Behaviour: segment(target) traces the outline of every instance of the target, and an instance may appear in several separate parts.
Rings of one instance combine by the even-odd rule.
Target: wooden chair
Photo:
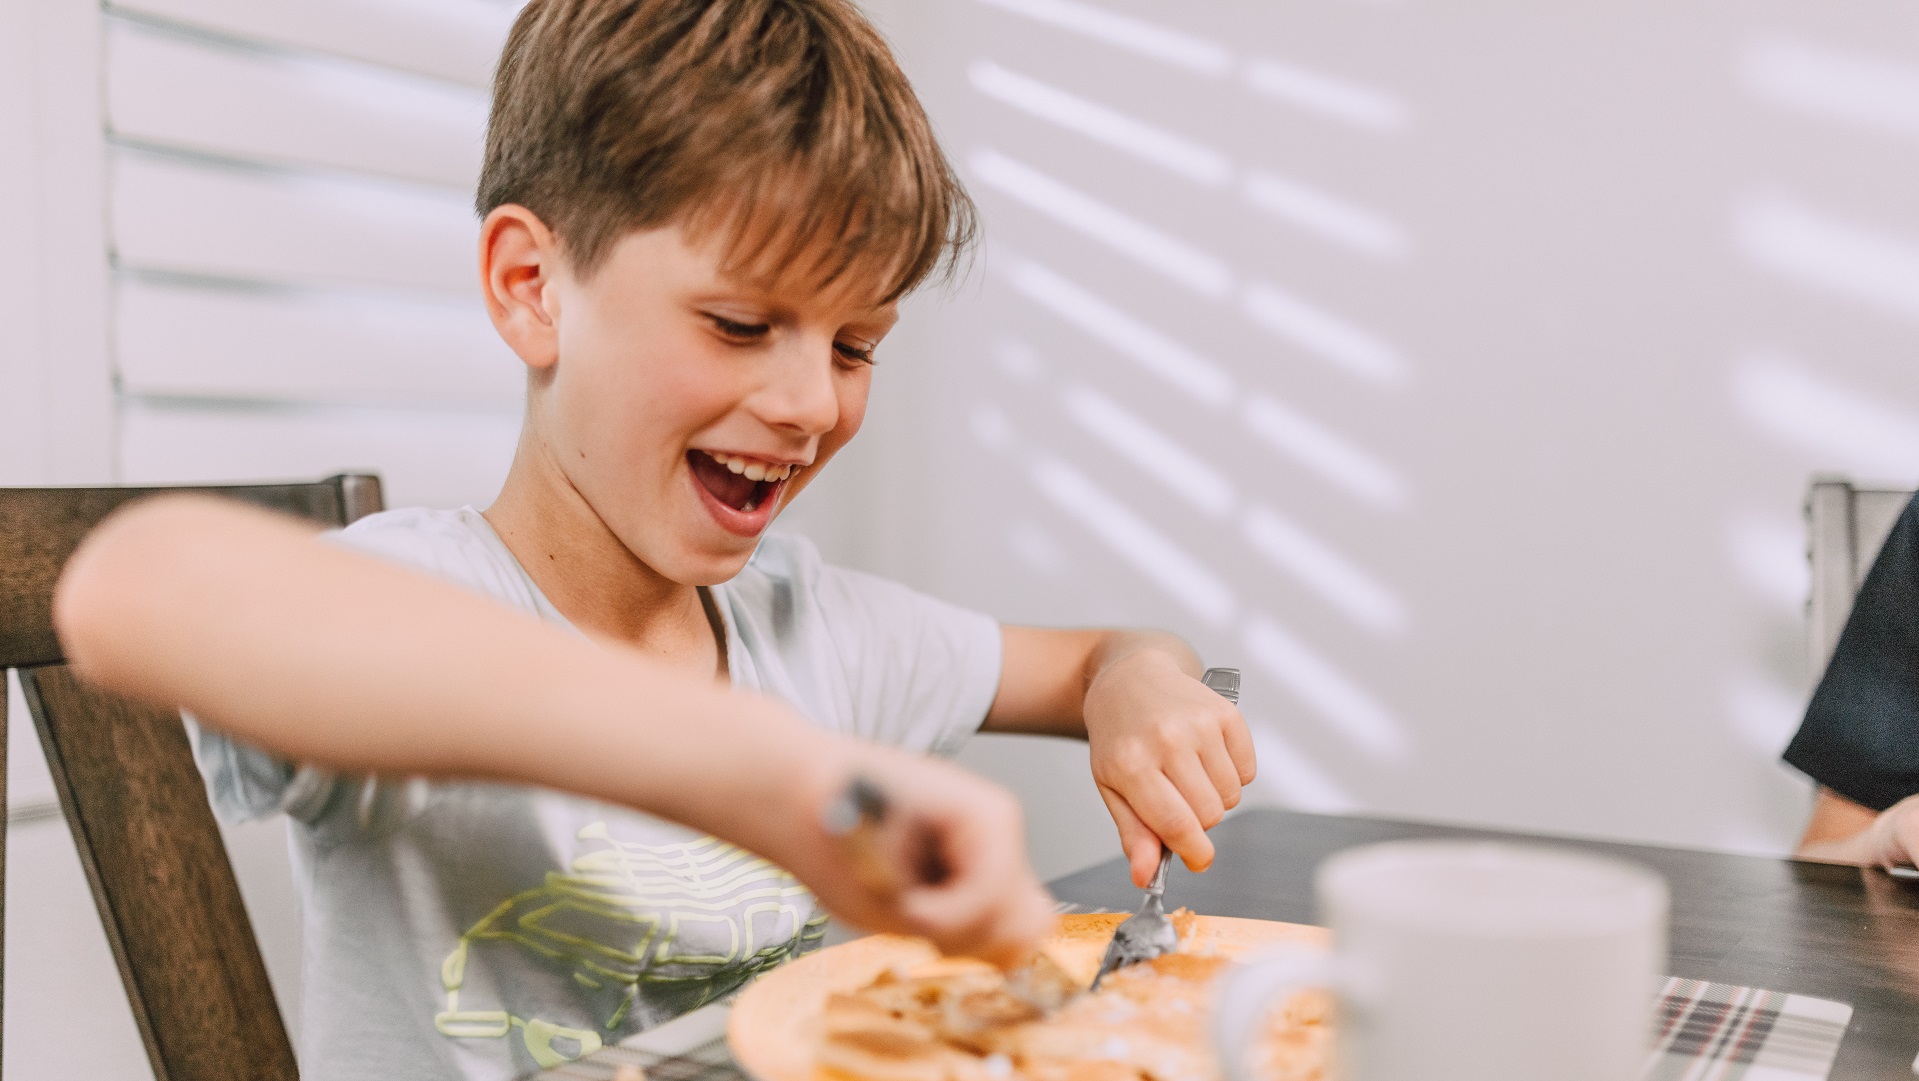
[[[1811,579],[1808,606],[1808,640],[1811,669],[1815,677],[1824,672],[1835,649],[1857,593],[1899,515],[1915,493],[1910,489],[1859,486],[1845,476],[1819,475],[1813,478],[1805,506]]]
[[[178,713],[111,696],[81,684],[67,669],[49,617],[52,589],[61,569],[84,535],[109,512],[130,500],[160,491],[209,491],[339,527],[382,508],[381,485],[374,475],[338,475],[319,482],[190,488],[0,489],[0,673],[16,667],[58,794],[157,1081],[294,1081],[296,1060]],[[0,797],[4,797],[6,704],[0,693]],[[4,823],[0,821],[0,853],[4,853]]]

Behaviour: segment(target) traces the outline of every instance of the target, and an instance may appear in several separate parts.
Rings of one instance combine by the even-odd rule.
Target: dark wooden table
[[[1847,1002],[1855,1011],[1830,1076],[1835,1081],[1913,1078],[1913,1060],[1919,1052],[1919,883],[1868,869],[1678,849],[1537,837],[1382,820],[1255,809],[1231,818],[1212,831],[1219,859],[1205,875],[1192,875],[1176,864],[1167,888],[1169,903],[1216,915],[1315,923],[1311,880],[1314,869],[1328,854],[1356,844],[1413,837],[1471,837],[1545,841],[1639,862],[1663,874],[1672,890],[1670,974]],[[1141,895],[1117,859],[1052,883],[1053,892],[1062,901],[1115,909],[1134,909]]]

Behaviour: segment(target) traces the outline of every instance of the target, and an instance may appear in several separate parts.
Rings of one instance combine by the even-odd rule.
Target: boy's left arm
[[[1205,870],[1215,852],[1205,832],[1240,801],[1242,787],[1255,777],[1252,737],[1237,708],[1198,680],[1203,668],[1195,652],[1177,636],[1158,632],[1119,630],[1072,630],[1002,626],[1002,682],[981,731],[1084,738],[1090,744],[1093,779],[1119,831],[1135,882],[1144,887],[1158,866],[1161,839],[1192,869]]]

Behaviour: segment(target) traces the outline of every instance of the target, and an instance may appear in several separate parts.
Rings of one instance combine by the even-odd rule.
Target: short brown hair
[[[725,234],[728,268],[777,277],[798,270],[822,288],[857,266],[878,278],[882,300],[896,300],[940,268],[950,271],[977,231],[974,208],[937,143],[922,107],[881,36],[848,0],[531,0],[518,16],[499,62],[476,206],[482,216],[509,202],[525,206],[552,228],[578,273],[591,275],[618,237],[632,230],[682,223],[699,235],[716,228]]]

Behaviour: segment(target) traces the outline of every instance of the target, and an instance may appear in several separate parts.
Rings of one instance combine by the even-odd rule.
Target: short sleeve
[[[896,582],[824,563],[812,543],[803,537],[777,533],[766,535],[745,572],[713,591],[728,619],[728,653],[735,685],[781,697],[817,723],[841,733],[917,751],[950,755],[978,730],[998,690],[1001,659],[1000,629],[991,617],[924,595]]]
[[[1919,498],[1903,511],[1861,588],[1830,663],[1813,696],[1800,728],[1784,754],[1784,760],[1835,793],[1874,810],[1882,810],[1919,791]]]
[[[424,807],[431,793],[429,783],[419,778],[388,779],[340,774],[310,765],[296,765],[270,753],[199,725],[189,713],[185,719],[196,759],[205,781],[210,804],[219,818],[231,824],[259,820],[283,813],[313,829],[319,839],[388,832],[407,821]]]
[[[260,749],[237,742],[220,731],[203,728],[191,714],[183,716],[196,759],[206,782],[210,802],[217,815],[224,821],[238,823],[261,819],[280,812],[297,769],[289,763]]]
[[[895,582],[828,564],[820,569],[816,596],[824,624],[847,668],[855,734],[867,739],[943,755],[953,754],[979,729],[997,693],[1001,672],[1002,647],[999,624],[989,616],[941,601]]]

